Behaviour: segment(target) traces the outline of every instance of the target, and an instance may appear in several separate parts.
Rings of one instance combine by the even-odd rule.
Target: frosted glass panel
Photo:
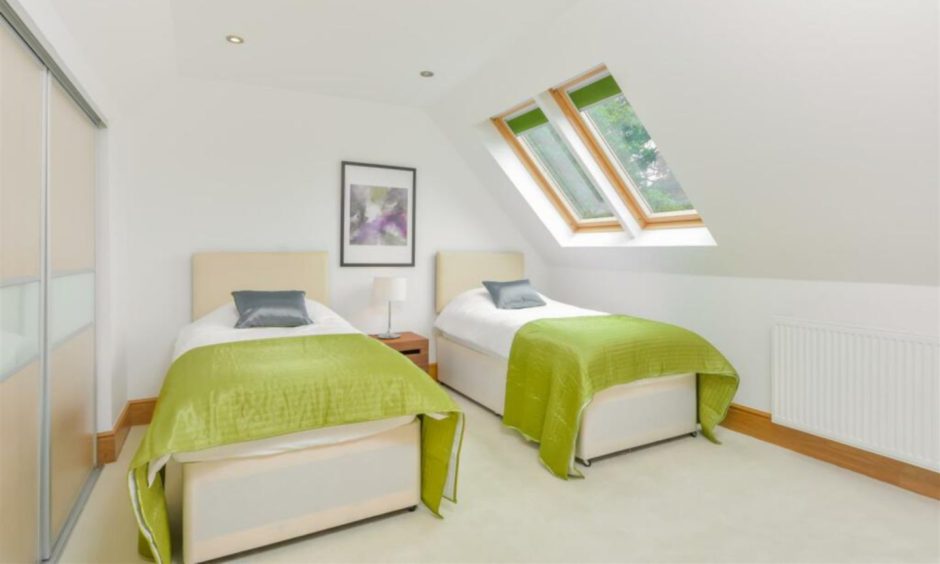
[[[40,286],[38,281],[29,283],[13,285],[0,288],[0,382],[14,374],[22,367],[38,358],[39,350],[39,338]]]
[[[55,347],[82,329],[94,322],[95,287],[95,277],[93,272],[82,273],[52,278],[49,283],[49,337],[51,346]]]

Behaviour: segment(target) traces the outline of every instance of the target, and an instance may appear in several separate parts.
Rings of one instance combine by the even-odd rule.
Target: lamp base
[[[377,338],[384,340],[390,340],[400,338],[401,335],[399,333],[385,332],[386,333],[381,333],[376,335]]]

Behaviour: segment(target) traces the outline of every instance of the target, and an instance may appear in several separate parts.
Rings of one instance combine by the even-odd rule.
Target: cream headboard
[[[329,298],[328,283],[328,252],[276,252],[272,253],[258,252],[211,252],[194,254],[192,260],[192,318],[196,319],[231,301],[231,292],[237,290],[304,290],[308,298],[328,305]]]
[[[456,251],[452,252],[438,252],[436,262],[436,311],[440,312],[452,298],[463,292],[481,286],[482,280],[506,281],[524,278],[524,254],[516,252],[487,252]]]

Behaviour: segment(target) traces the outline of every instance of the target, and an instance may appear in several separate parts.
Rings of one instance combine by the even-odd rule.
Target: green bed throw
[[[567,479],[571,470],[582,412],[597,391],[640,379],[686,373],[698,373],[698,417],[704,436],[716,443],[714,428],[723,420],[738,386],[738,374],[720,352],[704,339],[693,332],[673,325],[627,316],[613,315],[540,320],[528,323],[517,332],[510,352],[503,422],[529,439],[540,443],[540,460],[557,476]]]
[[[295,337],[226,343],[193,349],[176,360],[168,371],[148,430],[131,463],[128,478],[133,508],[141,532],[140,552],[159,562],[171,562],[170,534],[161,475],[148,484],[148,464],[169,455],[319,428],[410,415],[422,415],[421,500],[438,516],[442,496],[455,501],[455,490],[444,492],[450,472],[455,472],[462,434],[463,417],[457,406],[443,389],[405,357],[381,343],[362,334]]]

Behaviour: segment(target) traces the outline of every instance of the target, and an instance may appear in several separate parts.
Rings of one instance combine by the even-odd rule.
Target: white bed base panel
[[[344,443],[315,447],[268,456],[167,465],[167,494],[172,530],[181,531],[184,564],[188,564],[217,558],[414,506],[420,504],[420,420],[368,437]]]
[[[497,414],[502,415],[505,401],[505,387],[508,362],[498,356],[482,353],[451,340],[439,332],[436,332],[436,344],[438,381],[459,392]]]
[[[613,387],[596,394],[582,414],[576,453],[579,459],[588,460],[616,452],[691,433],[697,431],[696,374],[690,373],[657,378],[646,379]],[[436,344],[439,381],[501,416],[503,411],[508,363],[505,359],[474,350],[437,333]]]
[[[579,459],[588,460],[620,451],[692,433],[697,432],[696,377],[694,373],[676,375],[645,379],[613,387],[597,393],[582,415],[576,454]]]

